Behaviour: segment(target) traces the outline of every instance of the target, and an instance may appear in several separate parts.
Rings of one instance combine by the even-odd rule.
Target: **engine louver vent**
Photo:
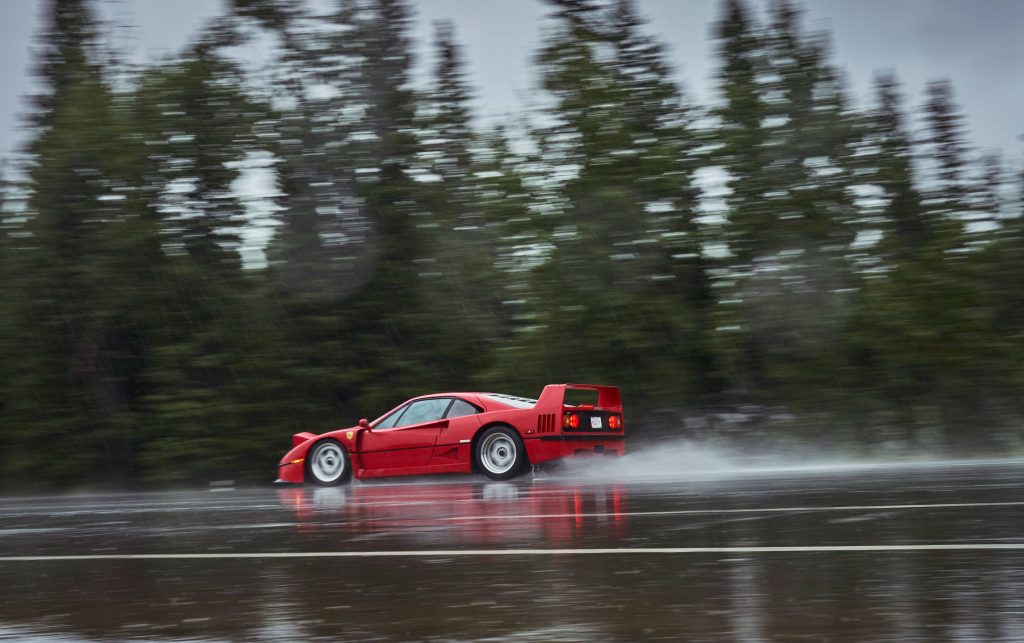
[[[543,414],[538,416],[538,433],[553,433],[555,430],[555,426],[556,414]]]

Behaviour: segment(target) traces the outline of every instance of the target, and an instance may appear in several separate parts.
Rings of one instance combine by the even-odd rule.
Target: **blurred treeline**
[[[138,68],[106,48],[89,1],[50,0],[38,48],[37,82],[25,159],[5,171],[0,249],[0,459],[5,490],[28,485],[170,483],[222,478],[269,480],[292,432],[348,426],[417,393],[484,388],[532,396],[550,381],[613,383],[623,387],[633,436],[718,438],[738,443],[825,444],[858,451],[995,453],[1021,449],[1024,412],[1024,228],[1017,179],[996,153],[981,155],[970,144],[949,82],[929,83],[925,106],[908,108],[893,74],[879,74],[875,99],[862,108],[852,104],[824,34],[804,31],[798,6],[779,0],[759,14],[739,0],[726,0],[712,29],[719,94],[712,105],[696,105],[683,93],[632,0],[552,0],[536,65],[539,105],[492,128],[472,118],[464,58],[452,25],[437,25],[430,83],[413,84],[412,6],[402,0],[341,0],[325,15],[291,0],[236,0],[176,57]]]

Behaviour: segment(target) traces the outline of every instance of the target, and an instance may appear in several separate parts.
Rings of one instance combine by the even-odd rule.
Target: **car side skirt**
[[[469,465],[460,463],[429,466],[393,468],[369,469],[362,469],[356,468],[353,473],[357,479],[371,479],[389,477],[458,473],[470,473]]]

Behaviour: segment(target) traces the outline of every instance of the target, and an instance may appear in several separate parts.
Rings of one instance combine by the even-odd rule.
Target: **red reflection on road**
[[[291,488],[279,490],[280,502],[293,512],[297,530],[301,532],[338,529],[357,534],[378,534],[440,545],[495,545],[542,546],[546,544],[568,546],[588,541],[617,541],[628,535],[627,488],[618,486],[571,485],[552,483],[467,483],[448,484],[403,484],[393,485],[363,484],[331,488]]]

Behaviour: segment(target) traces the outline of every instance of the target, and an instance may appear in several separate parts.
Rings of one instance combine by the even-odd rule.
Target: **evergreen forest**
[[[33,71],[38,92],[26,99],[27,146],[0,166],[0,484],[7,493],[28,489],[189,485],[210,481],[269,482],[295,431],[319,432],[376,417],[410,396],[447,390],[490,390],[535,398],[545,383],[587,382],[619,385],[634,444],[681,438],[746,449],[818,448],[859,456],[995,455],[1024,452],[1024,179],[1020,160],[973,146],[954,86],[943,80],[908,89],[893,72],[879,71],[872,96],[853,99],[826,33],[809,30],[795,0],[723,0],[706,46],[714,53],[716,98],[703,106],[686,94],[636,0],[548,0],[540,45],[532,60],[538,104],[496,124],[479,119],[456,24],[436,24],[428,82],[415,78],[414,5],[407,0],[338,0],[324,10],[289,0],[232,0],[173,56],[135,65],[111,49],[92,1],[47,0]],[[923,89],[924,104],[908,105],[903,95]]]

